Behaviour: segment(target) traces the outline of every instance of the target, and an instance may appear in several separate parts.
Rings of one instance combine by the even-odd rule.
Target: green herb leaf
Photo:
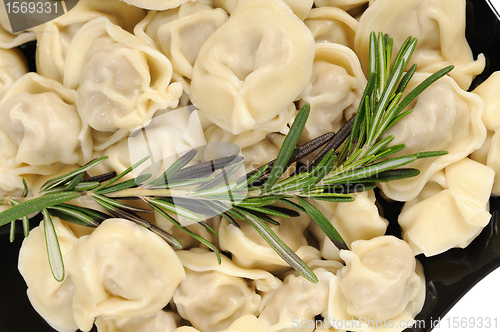
[[[66,174],[50,180],[46,182],[41,186],[40,191],[41,192],[43,192],[57,185],[62,184],[66,181],[73,178],[76,175],[84,173],[93,167],[97,165],[108,158],[107,156],[103,156],[103,157],[98,158],[91,161],[82,167],[79,168]]]
[[[330,178],[324,181],[324,184],[338,184],[342,183],[355,182],[358,180],[371,177],[379,173],[396,168],[401,167],[414,161],[418,158],[410,154],[410,156],[406,156],[395,158],[375,164],[367,167],[361,168],[351,172]]]
[[[150,178],[152,174],[142,174],[144,175],[139,175],[137,178],[124,181],[114,185],[103,188],[99,190],[96,189],[95,192],[101,195],[104,195],[110,193],[119,191],[133,187],[139,185]]]
[[[156,204],[152,199],[146,197],[145,201],[156,211],[180,229],[189,235],[205,245],[215,252],[216,256],[217,256],[218,264],[221,264],[221,258],[220,253],[216,246],[211,243],[202,237],[191,231],[188,228],[184,227],[176,220],[163,210],[161,206]]]
[[[242,178],[243,181],[241,182],[237,181],[237,183],[239,183],[236,188],[238,189],[250,186],[251,184],[257,180],[265,173],[269,166],[267,164],[265,165],[264,165],[251,175],[247,178]]]
[[[15,240],[15,232],[16,220],[15,220],[10,223],[10,232],[9,237],[10,243],[13,243]]]
[[[29,191],[28,186],[25,179],[24,178],[20,178],[22,179],[23,187],[23,192],[21,197],[27,197]]]
[[[348,249],[348,248],[341,236],[326,217],[316,208],[306,200],[302,198],[298,197],[297,198],[299,202],[310,216],[333,243],[337,248],[342,249]]]
[[[245,210],[239,209],[239,211],[245,218],[277,253],[281,258],[296,270],[306,279],[314,283],[318,283],[318,278],[302,259],[295,254],[263,221]]]
[[[147,186],[156,186],[160,185],[163,186],[168,184],[168,178],[173,176],[190,162],[197,154],[197,150],[193,149],[186,153],[177,160],[159,177]]]
[[[94,190],[96,191],[94,192],[99,192],[100,190],[109,186],[123,177],[128,174],[147,160],[149,159],[149,156],[147,156],[142,159],[136,163],[125,170],[117,176],[107,181]]]
[[[96,193],[90,193],[90,197],[96,201],[96,202],[100,203],[105,202],[108,206],[112,206],[114,208],[111,210],[118,209],[134,212],[143,213],[152,213],[152,211],[150,210],[140,208],[132,206],[126,204]]]
[[[292,125],[288,134],[285,139],[271,170],[270,174],[264,186],[263,191],[268,192],[278,180],[284,172],[298,142],[310,112],[310,104],[305,104],[298,113]]]
[[[80,173],[76,175],[71,179],[71,180],[66,186],[64,189],[64,191],[73,191],[78,184],[83,180],[85,174],[84,173]]]
[[[152,203],[157,206],[170,212],[191,220],[198,222],[204,221],[205,219],[198,214],[193,212],[189,210],[168,202],[162,200],[151,198],[146,198],[146,201]]]
[[[58,238],[50,215],[46,209],[42,209],[43,218],[43,222],[45,233],[45,238],[50,268],[54,278],[56,281],[61,282],[64,278],[65,273],[62,255],[59,244]]]
[[[38,197],[14,206],[0,213],[0,227],[12,221],[29,215],[33,213],[41,211],[46,208],[52,206],[80,197],[80,193],[74,192],[61,192]]]
[[[67,206],[60,206],[58,205],[47,208],[50,214],[58,217],[63,220],[83,226],[88,227],[96,227],[100,224],[100,220],[97,220],[81,211],[71,208]]]

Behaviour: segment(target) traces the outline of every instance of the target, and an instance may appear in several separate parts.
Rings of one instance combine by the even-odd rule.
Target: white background
[[[440,327],[433,330],[435,332],[492,332],[500,331],[500,269],[497,269],[482,280],[467,293],[448,313],[441,321]],[[485,318],[488,316],[492,323],[491,328],[480,328],[474,327],[468,323],[464,324],[465,327],[453,328],[453,320],[460,321],[462,319],[467,320],[471,319],[474,322],[478,323],[477,317],[482,317],[484,323]],[[496,327],[494,324],[496,318]]]
[[[500,269],[497,269],[481,281],[456,304],[441,321],[440,327],[433,330],[435,332],[487,332],[500,331]],[[478,322],[477,317],[483,317],[483,323],[485,318],[489,317],[494,325],[496,318],[496,326],[493,325],[491,328],[481,328],[470,326],[468,322],[463,324],[467,327],[452,328],[452,324],[454,319],[459,322],[462,319],[471,319],[472,322]],[[496,9],[500,14],[500,0],[489,0]]]

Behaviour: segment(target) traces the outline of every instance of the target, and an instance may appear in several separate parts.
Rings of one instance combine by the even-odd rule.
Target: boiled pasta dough
[[[268,244],[247,221],[240,223],[240,228],[236,228],[223,218],[218,231],[220,236],[219,239],[220,248],[231,253],[233,261],[241,267],[250,268],[257,268],[267,270],[273,272],[282,272],[290,267]],[[280,226],[268,225],[277,235],[286,244],[296,253],[300,250],[308,247],[305,235],[306,229],[310,222],[310,217],[302,213],[300,217],[286,218],[276,217],[276,221],[280,222]]]
[[[278,152],[282,144],[282,140],[284,139],[284,136],[277,134],[269,134],[265,139],[256,144],[254,144],[246,148],[242,149],[242,153],[245,159],[245,166],[248,172],[258,168],[270,161],[274,159]]]
[[[313,0],[283,0],[292,10],[293,12],[299,19],[304,20],[308,15],[308,14],[312,8],[313,4]]]
[[[193,248],[202,246],[199,241],[198,241],[173,224],[171,221],[165,218],[157,212],[155,210],[154,216],[154,220],[157,225],[161,228],[170,233],[177,239],[182,243],[182,248],[187,250]],[[205,227],[197,223],[193,223],[192,221],[188,220],[186,221],[180,220],[181,225],[182,225],[192,232],[212,243],[216,240],[216,236],[212,233]],[[207,220],[207,224],[211,227],[218,225],[215,221],[213,217],[211,220]]]
[[[497,131],[500,129],[500,103],[496,97],[500,90],[500,72],[494,72],[490,77],[476,88],[472,91],[479,95],[483,99],[484,103],[484,111],[482,115],[482,119],[487,129]]]
[[[93,157],[109,156],[108,159],[90,171],[90,173],[95,175],[107,172],[114,171],[119,174],[132,165],[149,155],[150,158],[132,172],[133,176],[137,176],[147,170],[153,177],[157,177],[176,160],[191,149],[201,147],[206,145],[197,111],[192,112],[186,107],[184,107],[158,115],[151,120],[148,125],[141,129],[133,132],[125,139],[100,151],[95,151]],[[194,160],[199,160],[199,157]]]
[[[18,33],[12,33],[12,29],[10,23],[4,3],[2,1],[2,6],[0,6],[0,48],[6,49],[10,49],[18,46],[36,39],[35,33],[26,31],[16,32]]]
[[[226,274],[215,270],[200,272],[195,272],[186,268],[186,278],[178,287],[173,297],[173,300],[180,315],[191,322],[194,327],[207,332],[223,330],[228,327],[239,317],[246,314],[256,314],[260,305],[261,297],[255,291],[254,286],[249,286],[244,279]]]
[[[382,331],[400,331],[399,322],[410,322],[421,309],[424,303],[425,295],[425,282],[421,265],[416,261],[410,248],[407,243],[392,236],[382,236],[369,240],[360,240],[352,243],[352,251],[341,250],[341,257],[346,261],[346,265],[331,282],[328,303],[327,317],[340,321],[355,321],[348,330],[357,331],[377,331],[378,323],[389,319],[395,324],[383,326]]]
[[[313,50],[312,46],[314,42],[312,35],[302,21],[296,17],[287,5],[277,0],[266,1],[262,0],[253,1],[243,0],[238,3],[229,20],[213,33],[201,47],[194,68],[191,86],[191,101],[216,124],[235,135],[253,129],[274,118],[286,109],[297,98],[308,83],[312,68]]]
[[[208,142],[230,142],[236,144],[241,147],[241,149],[249,148],[263,141],[266,136],[271,135],[287,134],[290,126],[297,112],[294,104],[290,104],[286,109],[274,118],[264,124],[259,125],[257,128],[235,135],[214,124],[208,127],[205,131],[205,136]],[[201,112],[200,117],[205,116]]]
[[[399,49],[407,37],[411,36],[418,39],[418,43],[410,61],[409,65],[416,63],[418,72],[433,73],[450,64],[456,66],[449,75],[455,79],[460,87],[465,90],[469,87],[474,77],[483,71],[485,64],[485,59],[482,54],[475,62],[465,36],[465,10],[466,0],[447,0],[443,1],[425,0],[411,0],[407,1],[391,0],[377,0],[365,11],[361,17],[355,40],[355,46],[365,70],[368,70],[368,54],[369,36],[372,31],[387,33],[394,39],[394,52]]]
[[[487,159],[486,165],[493,169],[495,172],[495,179],[492,190],[492,194],[496,195],[500,195],[500,170],[498,167],[500,160],[500,135],[498,130],[491,138],[490,146],[488,150]]]
[[[311,31],[314,37],[316,42],[327,42],[339,44],[346,46],[354,50],[354,38],[359,22],[343,10],[333,7],[321,7],[312,9],[304,22]]]
[[[174,313],[161,310],[151,314],[143,316],[133,317],[99,316],[96,320],[95,324],[99,332],[173,332],[177,327],[181,318]]]
[[[280,327],[279,331],[286,332],[294,331],[296,328],[297,321],[305,321],[313,319],[327,309],[328,305],[328,298],[330,283],[335,276],[334,274],[322,268],[319,268],[313,271],[319,279],[318,283],[314,284],[306,280],[304,277],[291,274],[284,279],[283,286],[270,296],[258,320],[274,329],[276,324]],[[313,329],[300,329],[309,332]]]
[[[207,5],[203,5],[197,2],[188,2],[175,9],[159,12],[151,11],[148,15],[136,28],[136,34],[147,40],[151,40],[167,57],[172,63],[174,73],[173,78],[178,82],[183,82],[185,93],[190,94],[190,82],[192,78],[193,66],[199,50],[208,37],[226,21],[228,17],[225,11],[219,8],[213,9]]]
[[[356,112],[366,81],[357,57],[354,51],[345,46],[333,43],[318,43],[315,49],[315,56],[311,78],[312,89],[301,98],[300,105],[310,103],[310,114],[304,129],[302,137],[306,142],[327,133],[332,131],[337,132],[345,122],[344,116],[344,112],[351,114]]]
[[[75,293],[73,304],[75,320],[79,328],[83,331],[89,331],[95,318],[100,315],[115,316],[127,316],[131,317],[152,314],[167,305],[180,282],[185,279],[185,273],[180,262],[171,247],[159,237],[143,227],[122,219],[108,219],[101,224],[91,235],[82,237],[78,241],[76,248],[65,257],[68,274],[70,274],[75,285]]]
[[[491,216],[488,210],[488,201],[493,183],[494,171],[488,167],[466,158],[446,167],[443,172],[437,174],[426,186],[420,195],[413,200],[406,203],[398,219],[403,231],[403,237],[411,246],[415,254],[423,253],[427,256],[435,255],[454,247],[465,247],[474,239],[489,221]]]
[[[348,300],[347,312],[356,317],[368,317],[382,321],[395,317],[404,311],[409,301],[413,299],[421,290],[420,278],[415,272],[415,260],[412,252],[407,243],[394,237],[385,236],[375,238],[371,240],[360,240],[352,244],[352,251],[343,251],[339,253],[346,263],[346,267],[339,272],[341,290]]]
[[[361,5],[365,4],[369,2],[370,2],[370,5],[374,0],[369,1],[367,0],[315,0],[314,2],[319,8],[328,6],[340,8],[344,10],[349,10]]]
[[[19,50],[15,49],[0,49],[0,100],[9,88],[13,85],[15,81],[28,72],[28,69],[25,57]]]
[[[108,0],[104,1],[84,0],[79,0],[77,5],[66,14],[44,24],[34,30],[37,36],[36,64],[38,73],[46,77],[54,79],[62,83],[64,74],[64,67],[69,46],[74,36],[83,25],[93,19],[100,17],[107,17],[110,21],[128,31],[132,32],[135,26],[145,15],[143,10],[129,5],[120,0]]]
[[[245,315],[241,315],[235,322],[228,327],[226,331],[239,332],[266,332],[266,327],[256,316],[249,314]]]
[[[495,181],[491,192],[496,195],[500,195],[500,171],[499,167],[500,151],[500,134],[498,134],[500,127],[500,105],[496,97],[499,92],[500,76],[500,72],[494,72],[489,78],[476,88],[473,92],[479,95],[484,100],[484,111],[482,116],[482,120],[488,130],[488,136],[480,151],[476,150],[471,158],[484,164],[492,168],[495,172]],[[478,158],[478,154],[482,154],[482,157]]]
[[[63,87],[60,83],[30,72],[17,80],[0,101],[0,120],[1,124],[0,139],[3,147],[0,153],[1,157],[1,175],[0,186],[3,191],[11,191],[23,188],[20,175],[24,176],[30,186],[35,184],[38,175],[53,175],[63,170],[66,165],[82,164],[89,161],[92,145],[88,128],[81,120],[76,109],[76,95],[74,91]]]
[[[462,159],[477,149],[481,147],[486,137],[486,129],[481,119],[484,106],[482,99],[475,94],[463,91],[451,77],[443,77],[428,88],[407,107],[414,111],[399,121],[387,131],[387,135],[394,135],[395,139],[392,144],[406,144],[406,148],[398,154],[410,154],[419,152],[445,150],[448,154],[440,157],[421,159],[414,162],[410,166],[420,170],[421,174],[416,177],[379,184],[385,195],[394,200],[405,201],[415,198],[432,175],[447,166]],[[408,88],[411,89],[428,75],[416,73]]]
[[[75,293],[74,284],[71,277],[66,273],[64,280],[61,282],[56,281],[51,272],[47,256],[43,223],[43,220],[39,226],[31,230],[29,235],[24,241],[19,254],[18,268],[24,279],[28,287],[27,293],[30,301],[35,309],[54,329],[64,332],[75,332],[78,328],[73,315],[72,304],[74,293]],[[76,246],[77,238],[67,225],[62,223],[60,219],[56,217],[52,217],[52,221],[57,235],[61,252],[63,256]]]
[[[64,75],[64,85],[77,90],[78,98],[78,110],[83,120],[96,130],[106,132],[114,132],[120,129],[128,131],[141,126],[154,115],[157,110],[177,106],[182,90],[181,83],[170,83],[172,72],[172,68],[169,60],[159,52],[138,38],[115,25],[106,18],[102,17],[93,20],[83,26],[74,37],[68,49]]]
[[[146,9],[151,10],[164,10],[178,7],[180,5],[187,2],[188,1],[195,1],[193,0],[122,0],[129,4],[137,7]]]
[[[195,272],[217,271],[230,276],[244,278],[247,280],[251,280],[257,290],[263,292],[269,292],[278,288],[282,285],[281,280],[276,277],[267,271],[258,269],[251,269],[241,268],[225,256],[221,256],[221,264],[218,263],[216,259],[215,253],[211,252],[206,249],[198,248],[193,248],[195,249],[178,251],[177,254],[182,263],[185,268]]]
[[[353,202],[339,203],[320,201],[315,203],[318,208],[329,220],[342,237],[348,246],[353,242],[357,240],[367,240],[384,235],[389,222],[379,215],[379,211],[375,203],[375,194],[371,189],[370,191],[354,194],[355,199]],[[324,234],[316,223],[311,223],[309,228],[319,243],[322,255],[325,259],[334,260],[339,260],[339,250],[325,234]]]

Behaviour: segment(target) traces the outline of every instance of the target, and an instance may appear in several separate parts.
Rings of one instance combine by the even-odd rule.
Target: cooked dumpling
[[[141,8],[151,10],[165,10],[175,8],[186,2],[191,1],[196,1],[194,0],[122,0],[131,5]]]
[[[301,325],[296,325],[300,322],[312,320],[327,309],[328,305],[330,282],[336,275],[322,268],[318,268],[313,271],[319,279],[318,283],[314,284],[307,280],[302,276],[297,276],[293,274],[289,275],[285,278],[282,286],[267,299],[265,306],[259,317],[259,319],[264,325],[283,332],[291,332],[296,330]],[[313,332],[313,329],[304,328],[300,328],[301,331]],[[276,329],[279,325],[280,329]]]
[[[488,130],[488,136],[481,149],[475,151],[470,157],[475,160],[484,164],[492,168],[495,172],[495,181],[493,185],[492,194],[500,195],[500,136],[499,132],[500,126],[500,104],[497,97],[500,92],[500,72],[494,72],[489,78],[476,88],[473,92],[479,95],[484,100],[484,111],[482,115],[482,120]]]
[[[297,18],[286,4],[279,0],[241,0],[228,21],[213,33],[202,46],[195,63],[191,85],[191,101],[216,124],[235,135],[245,131],[256,129],[260,125],[271,120],[288,108],[293,101],[298,99],[300,94],[308,84],[312,68],[314,38],[301,20]]]
[[[15,49],[0,49],[0,101],[6,92],[15,82],[15,81],[28,72],[28,68],[25,57],[19,50]]]
[[[296,16],[303,20],[306,18],[313,5],[313,0],[283,0],[283,2],[287,4],[292,10]],[[239,0],[208,0],[213,6],[221,8],[225,10],[229,15],[233,12],[237,5]]]
[[[410,245],[415,254],[423,253],[427,256],[435,255],[454,247],[465,247],[479,234],[483,227],[487,225],[491,217],[488,211],[488,202],[494,178],[494,171],[490,168],[472,160],[467,158],[446,167],[443,172],[436,174],[426,186],[419,196],[406,203],[398,219],[402,229],[403,237]]]
[[[83,26],[74,37],[69,47],[64,72],[64,85],[77,90],[78,96],[78,110],[84,122],[88,123],[94,130],[113,133],[121,128],[125,133],[137,127],[142,126],[152,117],[157,110],[176,107],[183,88],[180,83],[170,83],[172,72],[170,61],[158,51],[143,41],[114,24],[106,18],[102,17],[93,20]]]
[[[317,206],[330,221],[350,248],[351,243],[357,240],[368,240],[372,238],[384,235],[389,222],[379,215],[379,211],[375,203],[375,195],[373,190],[354,194],[353,195],[355,199],[353,202],[341,203],[318,201],[315,203]],[[319,243],[322,256],[326,259],[339,260],[339,250],[317,225],[316,223],[311,223],[309,229]]]
[[[83,25],[93,19],[100,17],[107,17],[113,23],[118,25],[127,31],[132,32],[135,26],[145,15],[144,11],[138,8],[131,6],[120,0],[108,0],[104,1],[84,0],[80,0],[75,7],[65,14],[34,29],[37,36],[36,65],[38,74],[54,79],[62,83],[64,74],[64,67],[69,46],[74,36]]]
[[[463,91],[452,78],[446,76],[437,81],[428,88],[406,108],[413,109],[412,113],[403,118],[387,131],[387,135],[395,135],[392,145],[401,144],[406,144],[406,148],[398,154],[405,155],[419,152],[445,150],[449,154],[439,157],[420,159],[409,165],[418,169],[422,172],[416,177],[379,184],[386,195],[393,200],[406,201],[415,198],[432,175],[447,166],[464,158],[477,149],[481,147],[486,137],[486,129],[481,119],[483,108],[483,102],[478,95]],[[420,74],[416,73],[408,87],[408,92],[425,78],[428,74]]]
[[[0,103],[0,140],[2,147],[0,154],[0,188],[6,191],[11,191],[23,188],[21,177],[26,177],[29,186],[34,185],[36,180],[36,175],[50,175],[60,172],[66,165],[82,164],[89,161],[92,145],[88,128],[80,119],[75,105],[76,97],[75,92],[64,87],[58,82],[45,78],[34,73],[28,73],[17,81],[3,97]]]
[[[213,7],[221,8],[225,10],[228,14],[231,14],[234,10],[239,0],[209,0],[209,5],[211,5]]]
[[[284,135],[276,134],[269,134],[266,138],[259,142],[241,150],[244,157],[246,170],[249,172],[260,167],[270,161],[276,158],[285,137]]]
[[[354,50],[354,36],[359,22],[342,9],[331,7],[321,7],[312,9],[304,22],[311,31],[315,39],[316,43],[321,42],[337,43],[348,47]]]
[[[305,20],[312,8],[313,4],[313,0],[283,0],[292,10],[295,15],[301,20]]]
[[[250,270],[247,276],[244,270],[234,265],[225,256],[223,266],[218,266],[214,253],[205,253],[201,251],[178,252],[179,257],[186,268],[186,278],[178,287],[173,297],[173,301],[181,317],[187,320],[196,328],[207,332],[225,330],[239,317],[246,314],[257,314],[262,297],[255,292],[255,285],[247,282],[243,277],[258,274],[265,278],[266,271]],[[212,261],[210,265],[202,263],[201,259],[208,259]],[[267,278],[273,278],[270,273]],[[203,257],[196,257],[200,253]],[[188,266],[184,263],[186,259]]]
[[[315,5],[318,7],[325,7],[327,6],[332,7],[336,7],[340,8],[344,10],[349,10],[369,2],[371,3],[375,0],[367,1],[369,0],[315,0]]]
[[[265,332],[267,331],[265,326],[256,316],[249,314],[240,317],[232,324],[229,327],[226,331],[237,332]]]
[[[162,239],[145,228],[123,219],[107,219],[92,234],[79,238],[76,247],[65,258],[66,268],[75,285],[75,293],[73,304],[75,320],[79,328],[83,331],[89,331],[96,317],[100,315],[130,317],[148,315],[156,312],[167,305],[180,282],[186,277],[183,267],[172,248]]]
[[[408,244],[403,241],[391,236],[383,236],[368,240],[360,240],[352,243],[352,251],[341,251],[340,255],[346,263],[345,267],[339,271],[340,285],[341,290],[348,302],[347,312],[355,317],[369,317],[373,320],[378,320],[382,321],[396,317],[404,311],[409,302],[415,298],[422,290],[421,279],[415,271],[416,261]]]
[[[178,240],[181,242],[183,249],[189,249],[198,247],[203,246],[200,241],[197,240],[188,234],[178,227],[174,226],[174,224],[169,220],[165,218],[159,213],[155,211],[154,214],[154,220],[157,226],[161,228],[174,236]],[[207,228],[200,224],[189,220],[177,218],[176,220],[180,221],[181,225],[192,232],[212,243],[216,240],[216,236],[211,232]],[[205,221],[210,227],[214,228],[215,225],[219,225],[213,220],[219,218],[215,217],[217,218],[212,218]]]
[[[329,43],[318,43],[316,48],[312,74],[310,80],[313,88],[306,94],[302,98],[300,102],[301,106],[306,103],[310,103],[310,114],[301,137],[307,141],[332,131],[337,132],[345,122],[344,113],[349,114],[355,113],[362,95],[366,81],[357,57],[353,51],[347,47],[339,44]]]
[[[495,179],[492,190],[492,194],[496,195],[500,195],[500,131],[497,131],[491,138],[490,146],[489,147],[487,157],[486,165],[491,168],[495,171]]]
[[[175,313],[160,310],[155,313],[143,316],[131,317],[101,316],[97,317],[95,324],[99,332],[173,332],[177,327],[180,321],[180,317]]]
[[[223,218],[219,228],[219,243],[222,250],[230,252],[232,256],[232,260],[239,266],[247,268],[257,268],[278,273],[290,268],[289,266],[269,245],[249,223],[245,221],[239,223],[240,228],[236,228]],[[303,250],[308,247],[307,241],[305,236],[307,227],[311,220],[309,216],[302,213],[300,217],[286,218],[276,217],[275,220],[279,222],[281,226],[268,225],[290,248],[300,256],[298,250]]]
[[[352,251],[342,250],[341,255],[347,265],[337,273],[337,277],[330,282],[330,293],[327,317],[332,317],[339,321],[351,321],[350,331],[371,331],[378,327],[377,322],[393,321],[393,325],[387,324],[387,330],[392,332],[401,331],[410,323],[423,306],[425,298],[425,280],[421,265],[414,257],[412,251],[407,243],[392,236],[383,236],[368,240],[360,240],[352,243]]]
[[[11,27],[9,18],[7,14],[6,8],[3,2],[1,7],[0,5],[0,48],[6,49],[10,49],[36,39],[35,33],[26,31],[16,32],[18,33],[12,33],[12,29]]]
[[[484,103],[484,111],[482,115],[482,119],[487,129],[497,131],[500,129],[500,102],[497,97],[500,92],[500,72],[498,71],[491,74],[490,77],[478,86],[473,92],[479,95],[483,99]]]
[[[113,171],[119,173],[148,156],[150,158],[133,171],[134,176],[140,175],[145,169],[149,167],[148,172],[157,171],[153,174],[153,178],[159,175],[181,156],[192,149],[206,145],[197,111],[191,112],[185,107],[161,114],[155,117],[143,128],[133,132],[127,137],[101,151],[94,152],[93,157],[109,156],[109,158],[89,171],[90,175],[95,175]],[[194,160],[199,160],[199,157]]]
[[[269,292],[278,288],[281,286],[281,281],[276,277],[267,271],[258,269],[248,269],[240,267],[237,265],[224,255],[221,256],[221,264],[218,263],[216,258],[215,253],[202,248],[194,248],[188,251],[184,250],[178,251],[176,252],[184,267],[192,271],[197,272],[217,271],[227,275],[246,279],[253,282],[257,291]]]
[[[467,90],[475,76],[483,71],[485,64],[485,59],[482,54],[475,62],[465,36],[465,0],[445,0],[441,1],[427,0],[377,0],[365,11],[361,17],[355,39],[356,52],[359,56],[364,69],[368,71],[368,60],[369,36],[372,31],[385,33],[394,39],[394,53],[399,49],[409,35],[418,39],[417,45],[409,64],[418,64],[417,72],[433,73],[448,65],[454,65],[455,69],[448,75],[454,78],[462,89]]]
[[[44,229],[42,220],[39,226],[31,230],[29,236],[24,239],[19,255],[18,268],[28,287],[27,293],[30,301],[36,311],[55,329],[62,332],[75,332],[78,328],[73,315],[72,303],[75,290],[72,278],[66,273],[64,280],[61,282],[56,281],[53,276],[49,264],[47,254]],[[76,246],[77,238],[68,226],[62,223],[60,219],[56,217],[52,217],[52,221],[58,238],[60,249],[64,259],[65,255]]]
[[[282,134],[283,136],[287,134],[297,112],[294,104],[290,104],[288,108],[271,120],[258,126],[258,127],[253,130],[245,131],[239,134],[234,135],[215,124],[208,127],[205,131],[205,135],[207,142],[230,142],[238,145],[243,150],[246,148],[251,148],[254,146],[263,142],[266,136],[273,135],[278,135]],[[204,113],[200,113],[200,118],[205,117]]]
[[[197,2],[187,2],[179,7],[171,10],[160,12],[150,12],[146,18],[140,23],[136,29],[136,34],[147,40],[149,40],[168,57],[172,64],[174,73],[173,77],[175,81],[183,83],[184,91],[188,94],[193,71],[193,67],[200,48],[210,35],[226,21],[228,17],[225,11],[219,8],[215,9]]]

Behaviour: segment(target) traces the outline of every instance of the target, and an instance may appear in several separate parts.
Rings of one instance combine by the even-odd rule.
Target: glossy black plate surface
[[[443,317],[460,298],[481,279],[500,265],[500,197],[492,197],[490,201],[490,209],[493,216],[491,222],[473,242],[465,249],[453,249],[443,254],[427,258],[423,256],[418,256],[424,267],[426,277],[427,291],[426,301],[422,312],[415,318],[426,321],[421,326],[407,329],[408,332],[426,332],[431,330],[431,321]],[[9,227],[0,227],[0,250],[2,257],[2,266],[0,272],[0,332],[51,332],[55,331],[32,309],[26,295],[26,286],[17,269],[17,262],[18,252],[22,242],[22,234],[18,234],[16,240],[13,244],[9,243],[8,235]],[[485,72],[476,78],[471,87],[476,86],[486,79],[493,71],[500,70],[500,24],[497,16],[491,9],[485,0],[467,0],[467,38],[475,55],[482,53],[486,55],[487,63]],[[384,210],[391,223],[388,233],[399,234],[397,216],[402,205],[398,203],[384,206]],[[24,50],[32,67],[34,67],[34,43],[25,46]]]

